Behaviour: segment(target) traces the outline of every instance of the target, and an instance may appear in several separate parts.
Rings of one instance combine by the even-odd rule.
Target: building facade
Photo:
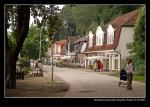
[[[121,61],[126,59],[129,55],[126,45],[131,42],[133,41],[134,27],[138,14],[138,10],[133,10],[135,11],[132,11],[123,15],[117,17],[105,25],[101,27],[102,26],[98,26],[96,32],[92,33],[90,30],[89,32],[87,36],[88,36],[87,45],[85,53],[87,54],[86,63],[86,67],[94,62],[95,59],[100,59],[104,66],[104,69],[111,71],[112,70],[120,70],[121,62]]]

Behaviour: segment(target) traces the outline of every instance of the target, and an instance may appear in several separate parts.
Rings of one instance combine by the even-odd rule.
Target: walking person
[[[101,73],[103,70],[103,65],[101,61],[99,59],[98,63],[98,67]]]
[[[93,70],[96,71],[98,70],[98,63],[96,58],[92,65],[93,66]]]
[[[127,72],[127,88],[128,90],[132,90],[132,86],[133,72],[133,68],[132,59],[129,59],[129,60],[125,67],[125,71]]]

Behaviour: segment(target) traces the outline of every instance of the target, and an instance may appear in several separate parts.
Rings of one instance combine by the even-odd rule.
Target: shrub
[[[19,57],[18,62],[21,62],[19,63],[21,64],[17,65],[21,67],[21,71],[25,73],[29,73],[30,68],[29,70],[30,66],[30,64],[27,58],[23,57]]]

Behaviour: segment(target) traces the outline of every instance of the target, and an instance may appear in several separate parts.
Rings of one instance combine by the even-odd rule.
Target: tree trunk
[[[18,59],[19,52],[21,51],[23,44],[24,41],[27,36],[29,28],[30,12],[30,6],[20,5],[18,5],[18,18],[17,23],[18,21],[18,27],[17,25],[18,32],[17,30],[18,34],[15,36],[17,37],[16,40],[16,46],[10,49],[6,48],[6,53],[5,60],[6,58],[5,65],[5,86],[8,88],[16,88],[16,62]],[[7,47],[8,43],[8,42],[5,42]],[[5,29],[7,29],[6,27]],[[8,40],[7,38],[6,40]]]
[[[9,88],[16,88],[16,60],[14,56],[14,53],[13,52],[9,52],[7,55],[5,69],[6,67],[6,87]]]

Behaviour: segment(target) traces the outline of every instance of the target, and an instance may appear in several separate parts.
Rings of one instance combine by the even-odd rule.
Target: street
[[[123,98],[128,97],[138,97],[142,98],[145,97],[146,92],[145,88],[145,84],[140,82],[135,81],[134,80],[132,84],[133,88],[132,90],[128,90],[126,89],[126,85],[120,87],[118,86],[119,78],[105,75],[100,73],[101,72],[90,72],[90,71],[86,69],[72,68],[64,68],[54,67],[54,75],[61,77],[61,78],[69,84],[70,88],[69,90],[63,97],[67,98],[68,97],[89,97],[100,97],[102,98],[107,97],[108,98],[113,97],[111,98],[118,97],[116,98],[121,97]],[[49,72],[51,75],[51,66],[47,66],[43,65],[45,69],[49,69],[50,72]]]

